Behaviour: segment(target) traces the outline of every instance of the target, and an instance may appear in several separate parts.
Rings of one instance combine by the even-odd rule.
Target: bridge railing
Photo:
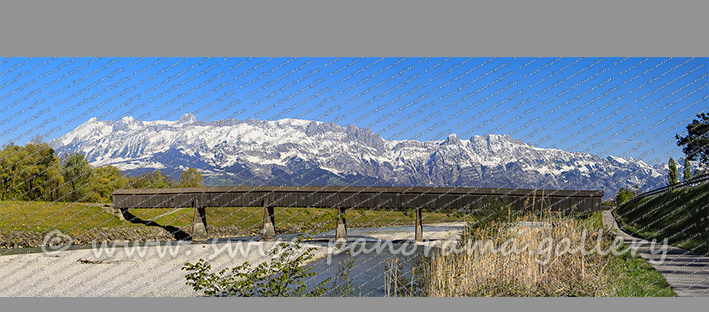
[[[628,203],[636,202],[648,197],[657,195],[665,193],[671,191],[681,189],[698,185],[709,182],[709,174],[704,174],[693,178],[685,180],[673,185],[670,185],[653,190],[637,195],[630,199]]]

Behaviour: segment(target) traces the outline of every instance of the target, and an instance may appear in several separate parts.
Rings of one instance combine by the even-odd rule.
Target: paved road
[[[662,274],[670,285],[673,291],[680,297],[709,297],[709,257],[702,256],[684,249],[667,245],[666,250],[661,242],[653,243],[632,236],[621,228],[611,211],[603,211],[603,220],[604,226],[613,230],[617,230],[617,234],[623,238],[625,242],[630,244],[636,252],[650,263],[656,270]]]

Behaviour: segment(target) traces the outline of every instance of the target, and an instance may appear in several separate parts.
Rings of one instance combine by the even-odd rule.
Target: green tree
[[[312,232],[308,231],[304,234],[300,234],[290,242],[280,242],[269,251],[270,259],[253,268],[248,261],[233,268],[225,268],[216,273],[211,272],[211,265],[200,258],[195,264],[185,263],[181,269],[190,272],[185,275],[186,285],[191,286],[196,291],[203,291],[206,296],[269,297],[316,296],[322,296],[330,290],[334,295],[345,296],[350,294],[352,290],[352,279],[348,276],[355,259],[346,260],[344,266],[340,266],[335,278],[330,277],[310,288],[306,285],[305,280],[310,280],[318,274],[312,268],[304,265],[314,257],[314,248],[302,246],[305,239],[312,239],[312,235],[323,232],[322,226]],[[304,228],[310,228],[323,222],[330,223],[338,216],[332,213],[326,213],[305,222]]]
[[[52,200],[56,189],[64,182],[59,173],[61,166],[59,158],[54,154],[54,150],[45,143],[42,143],[40,138],[33,138],[33,140],[24,146],[18,146],[13,143],[4,146],[0,153],[0,198],[5,200],[9,199],[32,200]]]
[[[616,202],[618,206],[619,206],[623,204],[629,200],[634,196],[630,189],[622,188],[618,191],[617,197],[616,195]]]
[[[474,220],[467,222],[465,227],[461,233],[459,244],[464,244],[469,239],[474,238],[475,229],[486,228],[495,223],[506,222],[511,221],[511,208],[507,203],[506,197],[501,199],[494,196],[487,196],[487,197],[479,201],[472,210],[473,210],[472,215]]]
[[[172,179],[168,177],[164,176],[160,170],[155,170],[157,171],[142,174],[137,177],[131,176],[128,179],[128,185],[125,187],[137,189],[148,188],[170,188],[175,186],[176,182]]]
[[[93,178],[93,170],[82,153],[72,153],[67,156],[63,162],[63,169],[62,173],[66,182],[69,187],[69,192],[67,199],[71,201],[86,201],[89,194],[91,181]]]
[[[338,270],[335,275],[332,288],[331,287],[333,297],[347,297],[354,293],[354,286],[353,279],[348,276],[356,260],[356,257],[350,257],[342,262],[338,262]]]
[[[679,175],[677,167],[675,162],[673,158],[671,157],[670,156],[669,163],[669,174],[668,172],[669,185],[674,185],[678,183],[678,177]]]
[[[170,188],[174,186],[175,182],[171,179],[169,177],[163,176],[162,172],[160,170],[156,170],[151,177],[150,182],[150,184],[149,184],[151,188]]]
[[[294,244],[283,242],[279,243],[270,251],[270,255],[275,258],[270,262],[264,262],[253,268],[248,261],[236,267],[223,269],[217,273],[210,273],[211,265],[200,258],[196,264],[185,263],[182,269],[192,273],[186,274],[187,285],[192,286],[194,290],[198,291],[202,290],[207,296],[269,297],[322,296],[328,289],[327,285],[332,281],[330,277],[311,289],[305,284],[304,279],[311,278],[317,274],[311,267],[304,266],[314,255],[314,248],[307,248],[303,251],[299,240]]]
[[[684,169],[683,180],[688,180],[692,178],[691,166],[690,161],[686,158],[685,157],[684,165]]]
[[[2,185],[2,199],[7,200],[18,196],[22,193],[17,187],[19,180],[17,177],[19,171],[21,167],[20,162],[26,156],[26,152],[24,148],[13,143],[15,142],[11,142],[5,146],[0,153],[0,182]]]
[[[97,194],[99,202],[104,202],[108,203],[112,201],[112,195],[113,191],[123,188],[128,184],[128,180],[117,167],[110,165],[105,165],[107,166],[99,167],[94,169],[94,178],[91,190],[93,194]]]
[[[181,177],[178,187],[204,187],[204,180],[203,175],[193,168],[189,168],[187,171],[183,171]]]
[[[59,157],[55,155],[55,151],[47,144],[42,142],[37,139],[35,139],[26,145],[28,152],[31,156],[29,160],[31,169],[30,173],[27,177],[28,189],[26,193],[27,199],[34,200],[51,200],[53,191],[63,182],[63,178],[60,173],[61,171],[61,162]]]
[[[683,137],[678,134],[674,138],[678,139],[677,144],[679,146],[683,146],[683,151],[689,160],[697,160],[704,165],[709,165],[709,115],[705,113],[695,115],[699,118],[694,120],[686,126],[687,130],[687,135]]]

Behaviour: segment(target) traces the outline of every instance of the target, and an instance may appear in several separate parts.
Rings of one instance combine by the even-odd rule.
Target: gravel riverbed
[[[228,267],[233,267],[247,261],[254,266],[269,259],[268,252],[277,242],[235,241],[221,239],[217,242],[193,243],[186,241],[163,241],[160,245],[150,243],[137,245],[133,242],[108,242],[102,250],[99,243],[96,248],[71,249],[59,251],[5,254],[0,257],[0,297],[57,297],[121,297],[125,296],[134,297],[150,296],[189,297],[202,295],[185,284],[185,275],[188,273],[180,268],[187,262],[194,263],[201,258],[210,262],[213,271]],[[349,242],[363,237],[369,240],[414,240],[412,229],[389,228],[383,227],[379,229],[368,229],[365,235],[362,229],[352,229],[348,235]],[[424,227],[435,230],[424,230],[424,240],[430,240],[419,244],[434,245],[446,239],[455,239],[462,224],[447,224],[448,228],[443,228],[444,224]],[[315,261],[338,251],[326,243],[314,243],[304,245],[315,248]],[[151,241],[142,235],[143,241]]]

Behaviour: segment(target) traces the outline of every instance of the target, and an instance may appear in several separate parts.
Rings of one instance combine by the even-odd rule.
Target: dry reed
[[[595,296],[604,295],[603,286],[608,284],[608,275],[603,273],[611,259],[590,251],[594,249],[606,251],[610,244],[608,237],[602,237],[598,240],[599,231],[578,220],[557,215],[548,214],[544,216],[529,215],[516,218],[518,222],[506,223],[494,223],[482,229],[469,228],[457,248],[442,249],[427,260],[424,266],[425,293],[432,297],[477,296]],[[524,225],[520,222],[538,222]]]

